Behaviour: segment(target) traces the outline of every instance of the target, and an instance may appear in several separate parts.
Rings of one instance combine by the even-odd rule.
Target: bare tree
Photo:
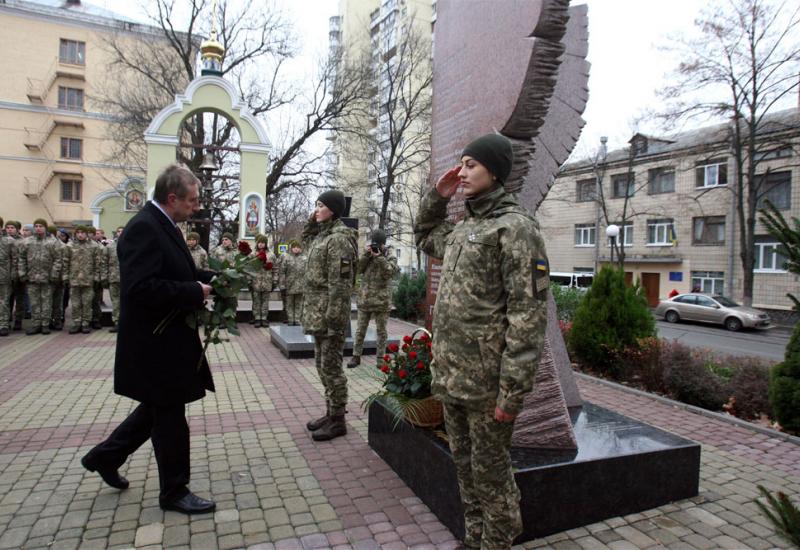
[[[797,128],[797,117],[788,122],[769,116],[796,87],[800,56],[798,33],[800,21],[800,7],[793,1],[752,0],[726,0],[724,7],[714,4],[695,22],[700,32],[698,38],[677,40],[673,46],[683,60],[677,67],[674,82],[662,92],[669,104],[665,119],[672,122],[697,116],[723,118],[729,121],[728,143],[734,162],[734,173],[729,190],[733,193],[736,212],[741,264],[743,271],[743,300],[746,305],[752,304],[757,209],[768,191],[768,171],[764,172],[760,165],[772,152],[792,146],[786,139],[787,131]]]

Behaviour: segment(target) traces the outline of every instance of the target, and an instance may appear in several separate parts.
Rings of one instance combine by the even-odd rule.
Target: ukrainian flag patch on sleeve
[[[543,259],[533,259],[532,261],[534,284],[537,293],[540,293],[546,290],[549,286],[549,272],[547,260]]]

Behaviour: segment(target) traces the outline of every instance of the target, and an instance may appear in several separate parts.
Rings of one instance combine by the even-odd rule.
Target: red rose
[[[424,333],[420,335],[419,340],[423,342],[425,342],[429,340],[429,337],[427,333]]]
[[[389,362],[391,359],[391,357],[387,354],[383,356],[383,360],[387,362]]]
[[[389,366],[384,364],[380,369],[383,373],[389,373],[390,369]]]
[[[421,361],[417,363],[416,368],[419,370],[424,370],[425,368],[425,364]]]
[[[416,359],[417,355],[417,352],[413,351],[410,351],[408,354],[409,358],[412,360]]]
[[[412,337],[408,335],[407,335],[403,337],[403,342],[407,344],[411,344],[412,342]]]
[[[430,350],[432,347],[432,342],[428,341],[426,344],[426,347]]]
[[[238,249],[241,254],[244,255],[249,255],[253,252],[248,242],[243,240],[244,241],[239,241],[238,245]]]
[[[406,352],[409,348],[408,344],[403,344],[402,349],[402,351]]]
[[[402,379],[406,378],[407,374],[407,372],[406,371],[401,369],[398,373],[398,377]]]
[[[265,262],[264,265],[264,269],[266,270],[270,270],[274,267],[273,266],[272,262]]]
[[[398,350],[399,349],[398,344],[394,343],[390,343],[388,346],[388,348],[389,352],[394,353],[396,353]]]

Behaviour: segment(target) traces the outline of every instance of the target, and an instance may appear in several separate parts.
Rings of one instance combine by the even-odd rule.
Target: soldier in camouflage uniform
[[[20,280],[27,284],[32,310],[32,326],[26,331],[27,335],[50,333],[50,326],[53,284],[61,278],[61,256],[60,249],[53,238],[49,237],[47,233],[47,222],[43,219],[36,219],[34,223],[34,234],[22,242],[19,249],[19,259],[18,263]]]
[[[386,241],[386,233],[381,230],[374,230],[371,236],[371,241],[358,263],[357,272],[361,277],[357,304],[358,310],[358,325],[354,341],[353,356],[347,366],[352,369],[359,365],[365,337],[370,318],[374,317],[376,326],[377,338],[376,356],[382,356],[385,352],[386,342],[388,337],[387,324],[389,313],[391,309],[391,281],[399,270],[396,258],[388,255],[385,245]]]
[[[343,192],[331,190],[321,194],[316,203],[315,211],[304,228],[303,237],[308,253],[302,323],[305,332],[315,337],[315,362],[318,374],[325,389],[327,411],[326,415],[307,424],[314,440],[321,441],[329,440],[346,434],[347,380],[343,371],[342,358],[346,327],[350,320],[351,296],[355,273],[355,264],[357,257],[357,231],[346,226],[340,219],[347,207]]]
[[[294,326],[299,325],[302,313],[306,266],[307,258],[300,243],[294,240],[289,243],[289,251],[282,256],[280,270],[280,287],[287,317],[287,323]]]
[[[19,279],[18,261],[19,253],[19,246],[22,241],[21,232],[21,223],[17,221],[8,220],[5,225],[6,236],[10,237],[14,242],[14,262],[11,275],[12,280],[11,299],[9,306],[9,313],[13,318],[13,330],[21,330],[24,313],[24,307],[25,285]]]
[[[10,333],[11,325],[11,316],[10,303],[12,291],[12,281],[15,279],[13,271],[16,265],[16,247],[15,240],[10,236],[4,235],[0,237],[0,336],[6,336]]]
[[[88,230],[89,240],[93,243],[100,265],[101,278],[95,282],[92,303],[92,310],[91,327],[95,329],[102,328],[103,279],[102,278],[106,272],[106,268],[105,263],[107,259],[106,248],[103,243],[104,237],[104,231],[89,225]]]
[[[206,251],[199,243],[200,237],[198,233],[194,232],[189,232],[186,236],[186,241],[194,262],[197,269],[207,271],[209,270],[208,261],[208,255]]]
[[[112,305],[112,326],[109,330],[110,333],[116,333],[118,329],[120,302],[120,273],[119,260],[117,254],[117,244],[123,232],[124,227],[118,227],[115,233],[115,239],[106,246],[106,276],[103,282],[108,289]]]
[[[433,391],[445,404],[445,423],[457,473],[465,515],[465,545],[469,548],[510,548],[515,537],[522,532],[518,490],[513,477],[510,456],[513,423],[523,404],[523,398],[531,389],[543,346],[546,323],[546,292],[549,283],[546,253],[535,219],[502,187],[511,170],[513,156],[510,141],[497,134],[488,134],[470,143],[462,153],[461,166],[448,171],[422,199],[415,228],[417,245],[432,258],[443,258],[440,284],[433,316]],[[447,221],[447,204],[461,184],[464,188],[466,219],[454,225]]]
[[[234,246],[234,239],[232,233],[225,232],[222,236],[221,243],[211,252],[211,256],[220,261],[227,261],[232,265],[235,261],[236,257],[239,253],[237,247]]]
[[[64,282],[60,279],[53,284],[50,328],[57,331],[61,331],[64,323],[64,307],[63,303],[64,293]],[[63,258],[65,253],[66,245],[59,237],[59,232],[58,228],[54,226],[49,226],[48,231],[52,236],[56,245],[59,250],[62,263],[63,265]]]
[[[78,225],[75,230],[74,237],[67,247],[63,276],[65,282],[69,282],[71,295],[72,313],[72,327],[69,331],[70,335],[82,332],[87,334],[91,332],[93,295],[96,281],[102,279],[101,267],[103,262],[97,253],[97,245],[88,236],[88,230],[86,226]]]
[[[260,258],[263,268],[257,274],[249,277],[249,282],[252,298],[252,311],[255,327],[268,326],[269,306],[269,298],[270,294],[277,283],[276,257],[267,249],[267,236],[259,234],[256,238],[256,246],[250,256]]]

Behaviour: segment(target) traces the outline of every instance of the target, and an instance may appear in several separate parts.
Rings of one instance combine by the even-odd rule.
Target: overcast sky
[[[722,0],[573,0],[572,4],[587,4],[589,8],[589,22],[590,100],[583,117],[587,122],[575,154],[589,153],[597,147],[601,136],[608,136],[610,149],[624,146],[634,131],[632,123],[644,110],[658,110],[659,102],[656,92],[665,82],[678,61],[659,48],[677,35],[693,33],[693,22],[704,5],[724,6]],[[328,19],[337,12],[338,0],[276,0],[278,4],[283,5],[293,17],[299,33],[303,37],[302,52],[292,69],[299,73],[310,72],[314,59],[327,50]],[[123,3],[116,0],[94,0],[110,9],[135,17],[142,12],[134,3]],[[798,104],[796,93],[783,104],[784,108]],[[656,128],[651,124],[637,127],[642,131],[657,132]],[[795,33],[800,41],[800,29]]]

